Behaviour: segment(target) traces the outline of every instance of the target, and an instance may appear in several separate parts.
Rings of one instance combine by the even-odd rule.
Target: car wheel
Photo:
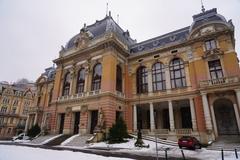
[[[198,149],[201,149],[201,145],[199,144],[198,144],[194,146]]]
[[[180,149],[182,149],[182,146],[179,146]]]

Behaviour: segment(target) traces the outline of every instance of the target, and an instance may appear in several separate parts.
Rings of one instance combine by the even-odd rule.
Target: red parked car
[[[195,137],[189,136],[185,136],[181,137],[178,141],[179,148],[185,147],[191,149],[195,150],[196,149],[201,149],[201,144]]]

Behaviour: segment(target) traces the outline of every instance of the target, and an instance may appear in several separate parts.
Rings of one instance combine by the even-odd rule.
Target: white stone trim
[[[90,59],[92,60],[96,60],[102,58],[102,55],[97,55],[99,56],[95,56]]]
[[[86,60],[82,61],[81,61],[76,64],[76,66],[82,65],[83,64],[87,62]]]
[[[72,68],[74,66],[72,65],[68,65],[64,67],[65,70],[68,69]]]

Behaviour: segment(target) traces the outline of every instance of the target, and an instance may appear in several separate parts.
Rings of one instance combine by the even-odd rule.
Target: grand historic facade
[[[33,102],[35,94],[34,91],[34,85],[32,84],[14,84],[12,85],[4,83],[0,83],[0,139],[6,139],[11,137],[25,130],[25,126],[27,119],[29,109],[31,109],[31,106]]]
[[[32,115],[37,117],[39,125],[50,133],[78,134],[91,134],[99,127],[107,131],[118,118],[122,116],[126,121],[129,132],[134,132],[140,128],[144,134],[156,134],[162,138],[174,140],[183,135],[194,135],[204,143],[222,135],[238,135],[240,128],[240,75],[237,54],[235,50],[234,27],[231,21],[227,21],[222,15],[218,14],[216,9],[212,9],[193,16],[192,25],[139,43],[130,37],[129,31],[124,31],[113,19],[110,14],[103,19],[91,25],[85,25],[67,44],[59,53],[59,58],[55,59],[56,68],[52,67],[47,69],[37,80],[38,94]]]

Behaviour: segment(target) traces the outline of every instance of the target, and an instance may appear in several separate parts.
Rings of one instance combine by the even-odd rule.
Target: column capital
[[[207,92],[205,91],[201,91],[200,93],[202,96],[207,95]]]
[[[237,88],[233,90],[236,92],[240,92],[240,88]]]
[[[195,97],[189,97],[189,100],[194,100]]]

